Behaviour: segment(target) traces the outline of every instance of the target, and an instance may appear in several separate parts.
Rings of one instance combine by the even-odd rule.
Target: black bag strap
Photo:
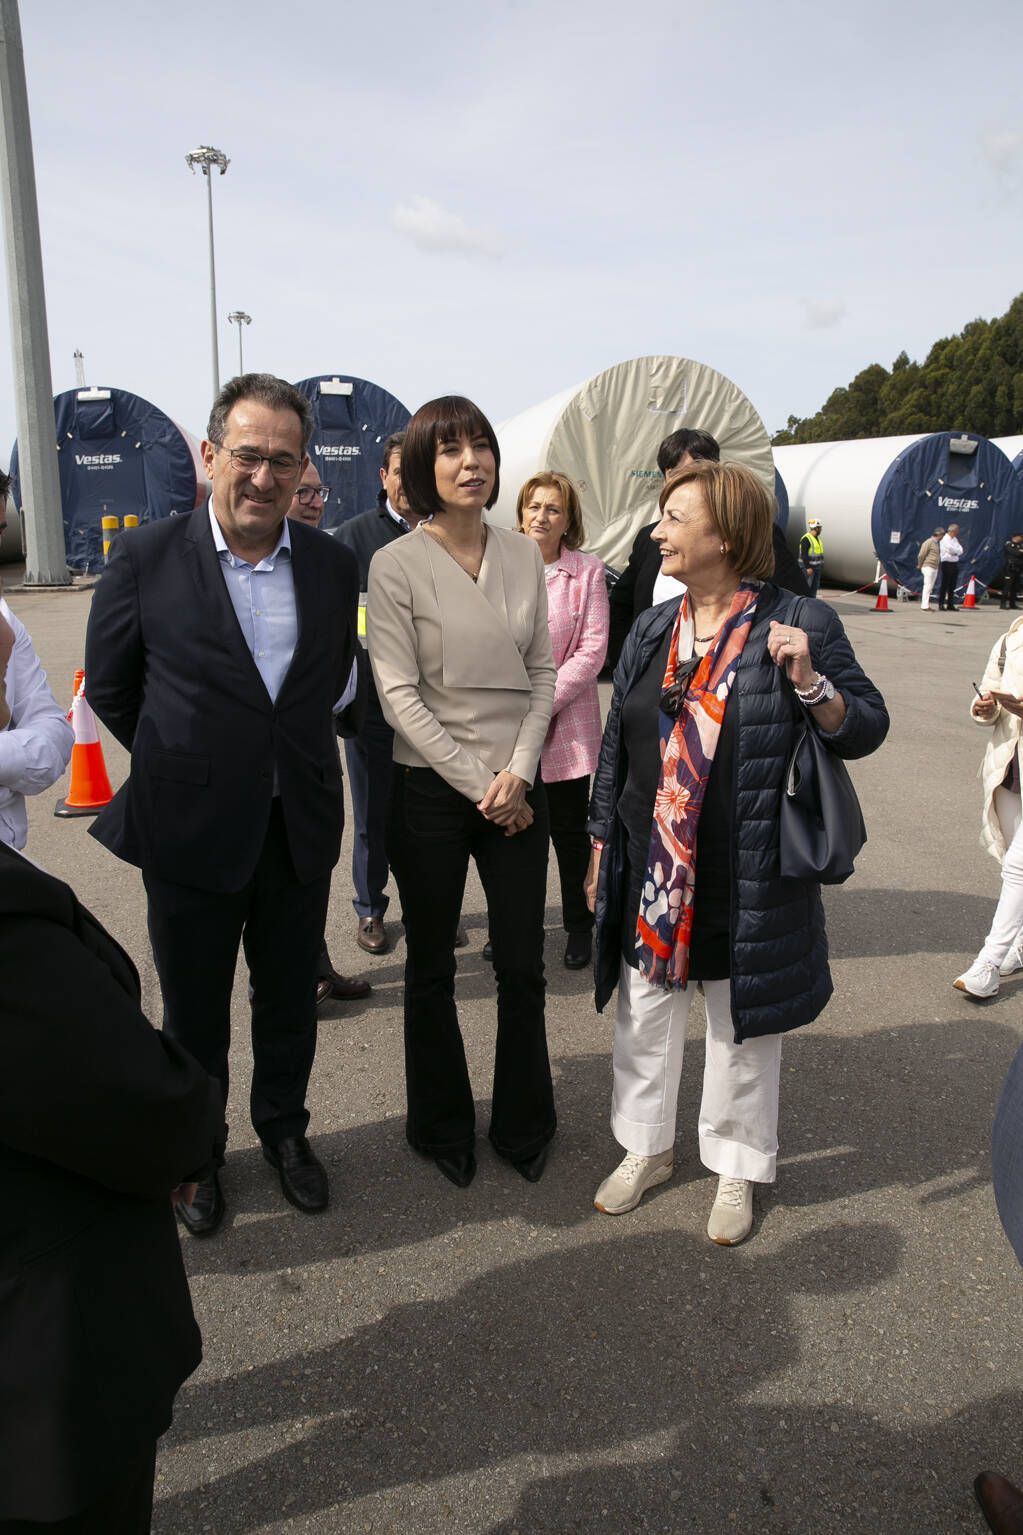
[[[796,693],[784,667],[779,669],[783,686],[788,688],[788,694],[793,705],[793,718],[805,725],[810,723],[811,716]],[[794,627],[800,627],[799,620],[804,604],[810,599],[797,594],[792,594],[791,602],[788,608],[786,618],[774,620],[783,624],[790,624]]]

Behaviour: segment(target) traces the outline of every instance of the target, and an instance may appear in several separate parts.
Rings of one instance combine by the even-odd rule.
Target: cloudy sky
[[[54,391],[74,387],[73,350],[84,351],[89,382],[135,390],[199,434],[211,399],[205,186],[184,164],[187,151],[211,143],[230,155],[230,170],[214,181],[222,374],[236,371],[237,338],[226,314],[246,310],[245,363],[294,379],[339,369],[381,383],[412,408],[438,392],[468,392],[497,422],[625,358],[661,351],[699,359],[734,379],[773,429],[815,408],[866,363],[916,355],[972,318],[1000,314],[1023,285],[1023,107],[1020,102],[1018,7],[1005,0],[827,3],[678,0],[442,0],[357,6],[350,0],[173,0],[22,0],[21,12],[39,194]],[[16,435],[7,312],[0,316],[0,445]]]

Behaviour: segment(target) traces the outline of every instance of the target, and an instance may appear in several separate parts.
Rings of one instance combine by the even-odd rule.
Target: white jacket
[[[971,707],[971,715],[977,723],[993,731],[978,772],[983,788],[984,800],[980,840],[983,847],[1001,863],[1006,847],[994,805],[994,790],[1003,783],[1014,754],[1018,751],[1023,725],[1023,720],[998,706],[994,721],[979,720],[974,711],[978,702],[975,698]],[[993,645],[980,686],[982,692],[997,690],[1023,697],[1023,615]],[[1005,647],[1004,668],[1001,662],[1003,642]]]
[[[47,790],[65,771],[74,741],[73,731],[49,689],[45,675],[27,631],[1,598],[0,613],[14,631],[15,644],[6,669],[6,698],[11,711],[11,722],[0,733],[0,841],[21,850],[27,838],[27,818],[23,796]]]

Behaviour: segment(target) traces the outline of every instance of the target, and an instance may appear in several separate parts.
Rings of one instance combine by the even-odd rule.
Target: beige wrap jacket
[[[551,716],[556,678],[548,621],[544,566],[537,544],[519,534],[488,525],[486,551],[476,584],[423,527],[379,550],[370,563],[366,617],[369,654],[383,713],[395,731],[394,760],[405,765],[431,768],[475,804],[483,797],[497,773],[506,769],[532,785]]]

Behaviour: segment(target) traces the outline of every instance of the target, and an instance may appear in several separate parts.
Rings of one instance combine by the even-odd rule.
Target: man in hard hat
[[[824,559],[823,544],[821,538],[822,523],[817,518],[808,522],[806,534],[800,539],[798,557],[800,568],[808,585],[811,597],[816,597],[819,589]]]

